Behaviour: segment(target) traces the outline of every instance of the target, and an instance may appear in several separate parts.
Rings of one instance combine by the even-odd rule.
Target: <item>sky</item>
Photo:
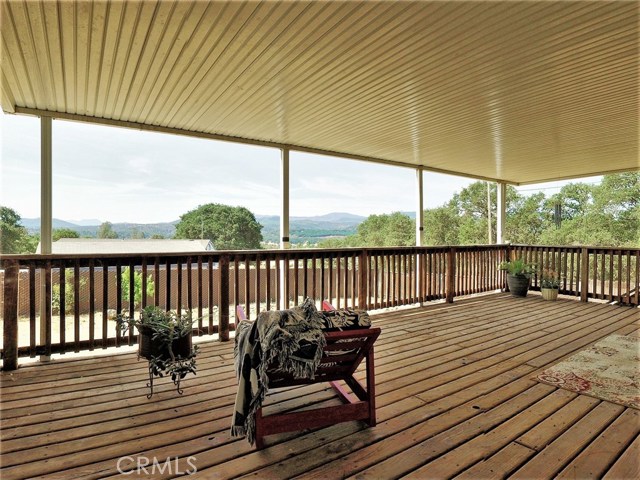
[[[256,215],[278,215],[280,206],[280,153],[277,149],[59,120],[53,120],[53,217],[69,221],[96,220],[100,221],[142,223],[170,222],[202,204],[217,203],[246,207]],[[292,151],[290,155],[290,216],[314,216],[334,212],[346,212],[365,216],[400,211],[415,211],[417,202],[416,174],[414,169],[395,167]],[[0,204],[14,209],[24,218],[40,217],[40,120],[36,117],[0,114]],[[453,194],[476,180],[461,177],[424,172],[425,209],[445,204]],[[541,188],[551,193],[567,182],[521,187],[524,192],[533,193]]]

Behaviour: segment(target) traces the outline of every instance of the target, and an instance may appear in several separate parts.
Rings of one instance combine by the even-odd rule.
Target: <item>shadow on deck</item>
[[[194,472],[202,478],[229,478],[247,475],[253,478],[340,478],[356,475],[360,478],[395,478],[406,475],[416,478],[479,478],[511,476],[515,478],[584,477],[639,478],[640,411],[541,384],[531,379],[536,372],[612,333],[639,335],[640,310],[564,299],[544,303],[536,293],[522,300],[499,294],[372,316],[373,323],[383,329],[376,346],[376,369],[378,426],[368,429],[362,422],[350,422],[315,431],[267,437],[265,451],[257,452],[243,440],[231,439],[229,429],[236,384],[233,368],[233,342],[202,344],[197,375],[184,380],[184,396],[177,395],[169,379],[158,379],[154,398],[146,400],[147,366],[130,353],[91,359],[57,361],[51,364],[27,366],[2,375],[2,448],[0,476],[4,479],[42,476],[49,478],[102,478],[127,472],[129,477],[168,478]],[[268,396],[266,412],[332,404],[338,401],[328,384],[282,390]]]

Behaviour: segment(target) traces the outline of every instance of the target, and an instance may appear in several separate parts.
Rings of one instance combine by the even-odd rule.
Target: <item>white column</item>
[[[281,158],[281,200],[280,223],[280,249],[290,249],[289,211],[289,200],[290,196],[289,181],[289,161],[290,153],[288,148],[283,148]],[[281,308],[288,308],[288,299],[286,295],[286,285],[288,281],[288,262],[286,265],[285,261],[280,261],[280,298]]]
[[[502,182],[497,182],[497,234],[496,243],[501,244],[506,241],[505,236],[506,212],[506,195],[507,191],[506,187],[506,183]]]
[[[488,221],[488,244],[492,244],[492,210],[491,193],[491,189],[490,182],[486,180],[487,194],[487,199]]]
[[[289,149],[285,148],[281,150],[282,154],[281,161],[281,201],[280,224],[280,249],[286,249],[290,248],[289,227],[289,153]]]
[[[52,118],[42,116],[41,121],[41,202],[40,227],[40,254],[48,254],[52,253]],[[40,325],[40,336],[41,344],[45,344],[46,339],[45,318],[47,307],[45,300],[46,294],[44,276],[44,269],[41,269],[41,289],[40,316],[41,320]],[[44,355],[40,357],[41,362],[50,360],[49,356]]]
[[[416,246],[423,246],[424,219],[424,200],[423,177],[423,172],[421,168],[416,169],[417,189],[416,221]]]
[[[416,246],[418,247],[423,246],[424,220],[424,197],[423,174],[422,169],[418,168],[416,169],[417,191],[416,217]],[[420,255],[416,255],[415,261],[416,285],[416,291],[419,297],[422,290],[422,264]],[[423,302],[419,302],[421,306]]]

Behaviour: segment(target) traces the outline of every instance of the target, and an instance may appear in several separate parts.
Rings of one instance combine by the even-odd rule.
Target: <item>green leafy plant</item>
[[[559,273],[552,269],[544,269],[540,277],[540,284],[541,288],[558,289],[561,281],[561,277]]]
[[[514,259],[516,260],[502,262],[499,266],[499,270],[504,270],[508,272],[508,274],[515,276],[519,276],[530,277],[535,271],[535,264],[526,262],[522,259]]]
[[[75,303],[75,297],[73,284],[74,280],[74,275],[73,270],[65,270],[65,292],[64,297],[65,313],[69,313],[73,312]],[[55,315],[60,313],[61,300],[60,283],[54,283],[52,287],[51,300],[52,311]],[[81,277],[79,281],[80,290],[81,289],[86,286],[87,280]]]
[[[116,320],[118,329],[123,335],[134,327],[141,333],[141,343],[143,335],[150,336],[152,344],[149,351],[142,352],[142,342],[138,353],[148,359],[150,372],[154,376],[162,377],[166,375],[171,377],[172,381],[176,384],[180,393],[180,380],[190,373],[196,374],[196,358],[198,351],[198,346],[191,347],[189,352],[185,355],[174,352],[178,340],[188,337],[192,334],[193,324],[196,320],[192,318],[191,313],[178,314],[173,311],[166,311],[154,306],[149,306],[141,311],[139,318],[133,316],[119,315]],[[153,394],[153,388],[148,398]]]
[[[142,272],[134,271],[134,305],[136,309],[140,307],[142,303],[142,281],[143,279]],[[122,270],[122,297],[125,302],[129,302],[130,298],[130,270],[128,266]],[[155,292],[155,284],[152,275],[149,274],[147,278],[146,293],[146,297],[153,297]]]

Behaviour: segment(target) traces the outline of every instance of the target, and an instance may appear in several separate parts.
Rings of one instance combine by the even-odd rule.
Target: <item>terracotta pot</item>
[[[558,289],[550,288],[541,288],[541,291],[543,299],[546,300],[554,301],[557,299],[558,295]]]
[[[167,347],[159,342],[153,340],[153,333],[151,329],[142,327],[139,331],[138,347],[139,345],[138,353],[140,357],[150,360],[153,357],[159,357],[163,360],[169,360],[171,356]],[[175,339],[172,341],[172,350],[175,357],[187,358],[191,354],[192,346],[192,335],[190,334],[187,336]]]
[[[513,296],[522,297],[526,297],[527,295],[530,284],[530,277],[522,275],[513,275],[507,274],[507,283],[509,290]]]

